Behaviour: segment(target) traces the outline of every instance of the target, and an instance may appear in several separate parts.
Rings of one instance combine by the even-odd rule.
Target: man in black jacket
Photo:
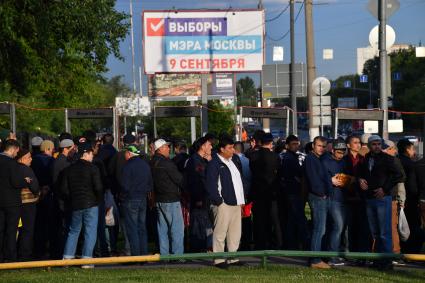
[[[253,201],[253,206],[252,210],[253,214],[254,241],[256,250],[275,249],[281,249],[282,243],[282,236],[280,224],[278,204],[279,195],[278,194],[278,171],[280,163],[279,156],[273,150],[273,137],[271,133],[267,133],[262,136],[261,143],[261,147],[256,151],[251,154],[250,161],[250,167],[252,174],[252,184],[249,199]]]
[[[366,199],[366,206],[369,225],[372,235],[376,242],[376,252],[387,253],[392,253],[391,217],[392,198],[391,194],[394,186],[403,181],[403,175],[395,164],[394,157],[387,154],[382,151],[382,139],[376,135],[371,135],[368,140],[368,144],[370,152],[366,155],[365,161],[360,168],[360,177],[359,181],[361,189],[365,191]],[[383,260],[374,264],[379,268],[386,269],[392,268],[391,261]]]
[[[206,137],[202,137],[194,142],[193,147],[194,152],[190,157],[187,163],[185,176],[186,184],[185,188],[189,195],[190,201],[190,245],[192,252],[204,252],[212,248],[212,226],[208,212],[209,205],[205,182],[206,176],[205,172],[209,159],[211,159],[211,152],[212,146],[210,141]]]
[[[4,151],[0,155],[0,208],[0,262],[14,262],[17,258],[16,234],[19,220],[21,203],[21,189],[26,188],[31,181],[30,177],[20,174],[21,170],[19,170],[18,164],[14,159],[19,151],[20,147],[19,143],[14,140],[7,140],[3,145]]]
[[[70,209],[64,206],[64,202],[60,200],[58,192],[60,188],[60,177],[63,170],[70,166],[72,158],[75,152],[74,143],[71,139],[62,139],[59,144],[59,156],[54,160],[52,168],[53,188],[52,186],[53,196],[51,209],[52,215],[50,216],[51,220],[51,230],[54,235],[55,240],[53,246],[56,248],[52,249],[55,254],[50,256],[53,258],[60,259],[63,254],[63,249],[68,231],[70,220]]]
[[[289,135],[286,140],[286,152],[283,156],[280,171],[280,175],[283,188],[287,219],[284,231],[286,236],[287,248],[293,250],[304,249],[308,247],[308,236],[307,221],[304,210],[305,202],[302,187],[302,179],[304,174],[299,151],[300,143],[299,138],[293,135]]]
[[[425,159],[423,158],[417,162],[415,168],[416,178],[418,189],[419,211],[421,230],[420,230],[422,238],[422,242],[424,242],[425,240]]]
[[[78,152],[80,159],[75,163],[65,169],[61,182],[60,193],[64,201],[68,202],[72,210],[72,214],[70,227],[64,251],[63,259],[69,259],[74,258],[77,246],[78,240],[82,225],[84,225],[84,241],[82,253],[82,258],[91,258],[93,255],[93,251],[96,241],[97,236],[98,210],[98,205],[103,195],[103,190],[99,170],[92,162],[93,158],[93,150],[92,145],[88,142],[83,142],[78,145]],[[82,266],[87,268],[93,266]]]
[[[406,199],[404,209],[410,230],[410,236],[406,243],[401,242],[402,253],[420,253],[423,241],[420,230],[420,215],[418,210],[419,200],[419,187],[421,186],[418,182],[415,166],[417,166],[414,161],[416,154],[414,144],[407,139],[402,139],[397,144],[399,152],[399,158],[403,166],[406,177],[405,185]]]
[[[122,211],[124,215],[126,230],[129,241],[131,253],[132,256],[144,255],[148,254],[148,234],[146,226],[146,213],[148,205],[147,203],[148,195],[152,192],[153,184],[151,171],[148,163],[139,157],[140,151],[134,146],[130,145],[125,148],[127,162],[124,166],[122,176],[123,177],[122,184],[121,198],[122,200]]]
[[[170,251],[169,243],[171,242],[171,254],[183,254],[184,248],[184,227],[183,218],[180,200],[181,196],[181,189],[183,186],[183,176],[178,170],[176,165],[169,158],[170,152],[169,143],[162,139],[157,139],[154,144],[155,153],[151,161],[151,166],[154,185],[154,190],[158,215],[157,225],[160,251],[160,255],[168,255]]]

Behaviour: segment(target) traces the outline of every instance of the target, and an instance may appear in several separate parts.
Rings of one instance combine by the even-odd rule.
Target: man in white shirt
[[[218,153],[214,155],[212,159],[208,164],[206,171],[206,185],[210,201],[211,201],[214,218],[213,247],[213,252],[224,252],[226,242],[228,252],[235,252],[238,250],[241,236],[241,208],[245,203],[241,169],[240,164],[234,155],[234,141],[229,137],[222,137],[218,145]],[[236,259],[227,260],[223,259],[216,259],[214,263],[216,267],[225,269],[230,265],[245,265]]]

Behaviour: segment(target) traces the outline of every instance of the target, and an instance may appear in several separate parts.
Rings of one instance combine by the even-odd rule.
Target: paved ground
[[[198,268],[209,267],[213,265],[212,260],[191,260],[183,263],[177,262],[153,262],[142,264],[137,264],[107,265],[99,265],[95,268],[108,269],[115,268],[117,269],[126,268],[146,269],[159,268]],[[308,266],[308,260],[303,258],[277,257],[267,257],[267,264],[290,266]],[[404,265],[400,265],[394,266],[395,270],[402,269],[425,269],[425,263],[407,263]],[[240,260],[248,264],[248,266],[257,266],[261,265],[261,258],[248,257]],[[335,268],[344,268],[350,266],[357,266],[350,261],[346,266],[339,266]],[[364,268],[369,268],[365,266]]]

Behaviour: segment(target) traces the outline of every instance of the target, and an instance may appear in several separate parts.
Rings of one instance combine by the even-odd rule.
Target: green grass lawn
[[[106,283],[107,282],[168,282],[198,282],[202,283],[213,282],[248,282],[252,283],[269,282],[286,282],[290,281],[297,282],[361,282],[365,283],[370,282],[425,282],[425,269],[406,269],[388,272],[382,272],[366,268],[344,268],[328,270],[313,270],[307,267],[272,265],[265,269],[257,267],[232,268],[228,270],[220,270],[212,267],[194,268],[180,268],[176,267],[170,268],[153,268],[103,269],[99,268],[91,270],[83,270],[79,268],[71,268],[67,269],[57,268],[50,271],[42,270],[28,270],[0,271],[0,282],[41,282],[45,283],[50,282],[83,282],[87,283],[98,282]]]

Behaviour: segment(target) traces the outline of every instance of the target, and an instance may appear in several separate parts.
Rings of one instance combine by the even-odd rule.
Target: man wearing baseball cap
[[[42,141],[43,143],[43,138],[39,137],[40,136],[36,136],[32,138],[31,141],[32,154],[33,156],[40,153],[40,148]]]
[[[392,227],[392,233],[393,253],[400,253],[401,249],[400,244],[400,240],[399,236],[398,227],[399,212],[401,207],[404,207],[404,203],[406,199],[406,190],[405,186],[406,176],[402,163],[397,155],[398,153],[396,144],[390,140],[383,140],[382,148],[385,153],[389,155],[394,157],[394,161],[396,166],[403,176],[403,181],[396,184],[392,189],[391,196],[392,194],[392,215],[391,219]],[[393,263],[398,263],[397,261],[393,261]]]
[[[359,182],[361,189],[365,192],[366,198],[366,206],[369,225],[372,235],[375,240],[375,251],[382,253],[392,253],[391,216],[391,203],[392,199],[391,195],[392,189],[397,183],[403,182],[403,174],[398,170],[393,157],[387,154],[382,151],[382,138],[377,135],[373,135],[368,138],[368,146],[370,151],[366,155],[365,160],[360,169],[360,175]],[[391,260],[383,259],[374,262],[374,266],[380,269],[392,269]]]
[[[64,202],[60,200],[58,194],[60,187],[60,177],[63,170],[71,165],[71,159],[75,151],[75,147],[74,142],[70,139],[62,139],[59,144],[59,153],[58,157],[54,160],[52,172],[53,187],[53,203],[52,207],[51,207],[53,211],[50,218],[53,221],[49,228],[52,230],[52,233],[58,235],[54,238],[58,241],[56,251],[57,255],[56,257],[60,258],[63,253],[63,246],[66,239],[65,238],[67,228],[69,220],[69,209],[65,206]]]
[[[327,177],[327,184],[329,194],[328,197],[328,204],[329,208],[328,212],[331,219],[332,225],[329,234],[329,250],[335,252],[339,251],[342,232],[344,227],[346,211],[345,210],[345,199],[346,189],[342,180],[339,178],[340,174],[344,174],[346,166],[345,161],[343,158],[347,148],[345,141],[341,140],[335,140],[332,144],[332,155],[324,155],[322,159],[322,163],[325,169]],[[334,266],[344,265],[344,262],[339,258],[332,258],[328,263],[329,265]],[[327,227],[326,222],[324,222],[325,228]]]
[[[139,157],[140,151],[133,145],[129,145],[124,149],[125,157],[127,161],[123,168],[122,179],[122,189],[121,193],[122,205],[127,236],[129,241],[131,254],[133,256],[144,255],[148,254],[148,234],[146,224],[147,201],[148,195],[153,189],[153,184],[151,171],[147,162]]]
[[[103,197],[103,188],[99,170],[92,162],[94,157],[92,144],[86,141],[78,144],[78,152],[79,160],[75,163],[66,168],[61,179],[60,194],[62,199],[67,202],[71,210],[71,219],[70,226],[63,254],[63,259],[70,259],[75,258],[75,254],[80,233],[83,225],[84,227],[84,242],[82,252],[82,258],[91,258],[93,255],[93,250],[96,243],[97,236],[98,214],[99,213],[98,206]],[[83,268],[89,268],[94,266],[83,266]]]
[[[181,189],[183,186],[183,176],[178,170],[177,166],[169,159],[170,152],[169,143],[162,139],[157,139],[153,145],[155,153],[151,161],[151,167],[154,185],[154,189],[158,214],[157,226],[160,250],[161,255],[167,255],[171,252],[173,254],[183,254],[184,248],[184,227],[182,211],[180,202],[181,196]],[[169,245],[171,242],[171,248]]]

